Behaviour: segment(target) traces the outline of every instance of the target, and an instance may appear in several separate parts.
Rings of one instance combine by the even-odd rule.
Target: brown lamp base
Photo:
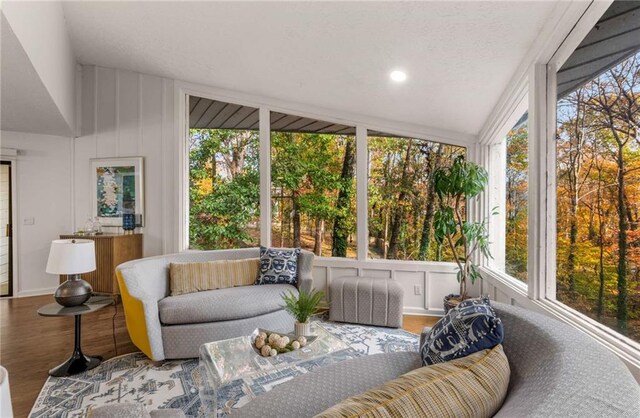
[[[67,307],[82,305],[85,302],[92,296],[92,287],[88,282],[80,278],[80,275],[72,275],[63,283],[57,288],[54,294],[54,298],[58,304]]]

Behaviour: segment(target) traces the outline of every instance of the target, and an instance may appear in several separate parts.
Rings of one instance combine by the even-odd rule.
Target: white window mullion
[[[259,149],[260,201],[260,241],[263,246],[271,246],[271,164],[270,125],[270,112],[268,108],[260,107],[259,112],[259,133],[260,145]]]
[[[184,93],[182,89],[176,88],[175,93],[177,106],[175,106],[176,118],[177,122],[174,128],[177,130],[178,144],[178,185],[179,195],[177,211],[179,219],[177,233],[178,239],[177,251],[184,251],[189,249],[189,153],[188,140],[189,136],[188,113],[189,105],[188,107],[189,95]]]
[[[363,261],[367,259],[368,247],[368,156],[367,129],[359,124],[356,128],[356,208],[357,215],[356,217],[357,229],[357,259]]]
[[[505,271],[505,259],[506,213],[505,182],[504,180],[506,168],[506,141],[502,141],[487,146],[488,158],[489,179],[488,192],[489,190],[487,215],[491,215],[492,209],[497,207],[497,214],[489,217],[488,221],[491,246],[492,260],[487,260],[488,264],[492,267],[501,271]]]
[[[556,81],[557,71],[554,66],[550,65],[546,69],[546,80],[547,84],[546,93],[546,142],[547,146],[546,153],[546,215],[545,219],[546,241],[545,247],[546,251],[545,258],[545,280],[543,284],[544,288],[539,297],[556,300],[556,273],[557,217],[556,157],[556,121],[557,99],[557,85]]]
[[[529,148],[528,231],[528,275],[529,279],[528,294],[531,299],[544,298],[546,285],[547,237],[547,166],[547,64],[537,64],[532,67],[529,82]]]

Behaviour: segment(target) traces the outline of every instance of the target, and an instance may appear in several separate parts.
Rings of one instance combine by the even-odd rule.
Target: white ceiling
[[[1,98],[0,103],[0,126],[2,130],[66,136],[70,136],[72,133],[65,120],[36,71],[5,17],[1,12],[0,49],[1,50],[0,83]]]
[[[64,2],[63,6],[73,47],[80,63],[133,70],[243,92],[369,116],[472,134],[476,135],[557,3],[548,1],[526,2],[405,2],[399,3],[327,2],[187,2]],[[395,67],[407,71],[408,79],[403,85],[392,84],[387,75]]]

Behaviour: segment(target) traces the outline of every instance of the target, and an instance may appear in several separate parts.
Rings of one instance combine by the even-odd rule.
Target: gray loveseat
[[[170,296],[169,267],[170,262],[197,262],[251,258],[259,258],[259,248],[189,252],[139,259],[119,265],[116,272],[122,297],[127,328],[132,342],[153,361],[198,357],[200,345],[208,342],[248,335],[258,326],[281,332],[290,332],[294,326],[294,319],[283,310],[281,294],[288,291],[297,293],[298,289],[292,285],[276,284],[238,287],[205,291],[175,296]],[[314,254],[303,250],[298,258],[298,288],[308,291],[312,288],[312,273]]]
[[[626,367],[616,356],[589,337],[574,328],[548,317],[515,307],[496,303],[495,308],[503,321],[505,329],[504,350],[509,360],[511,371],[509,390],[502,407],[496,416],[508,418],[521,417],[624,417],[635,418],[640,416],[640,388]],[[349,397],[362,393],[421,366],[420,355],[414,352],[402,352],[365,356],[323,367],[282,384],[234,412],[232,417],[296,418],[311,417]]]

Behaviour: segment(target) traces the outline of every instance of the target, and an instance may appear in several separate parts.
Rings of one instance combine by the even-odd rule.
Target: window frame
[[[189,249],[189,164],[188,141],[189,132],[188,105],[189,96],[193,96],[258,108],[259,110],[260,166],[260,245],[271,246],[271,166],[270,115],[272,111],[356,127],[356,204],[358,215],[356,219],[357,231],[357,255],[355,259],[338,257],[324,256],[317,258],[323,260],[329,260],[333,263],[375,263],[381,266],[407,263],[427,265],[452,264],[447,262],[390,260],[383,260],[367,258],[368,248],[368,175],[367,167],[368,157],[368,138],[367,131],[371,130],[406,137],[426,140],[466,148],[468,158],[473,158],[476,142],[475,135],[430,129],[420,126],[363,117],[359,115],[343,114],[342,117],[333,116],[324,109],[292,103],[283,102],[261,97],[179,81],[174,81],[174,111],[176,123],[175,127],[177,163],[179,172],[175,212],[178,218],[174,231],[176,239],[175,252],[198,251]]]
[[[496,131],[493,141],[486,144],[488,155],[485,162],[489,173],[489,182],[487,190],[488,208],[506,208],[506,188],[504,180],[506,169],[506,137],[512,128],[529,108],[528,79],[525,78],[516,98],[515,104],[508,117],[504,120],[500,129]],[[506,271],[506,210],[498,210],[497,214],[488,217],[489,231],[489,237],[491,244],[491,253],[494,259],[486,259],[484,267],[506,280],[514,280],[511,284],[521,291],[527,292],[528,284],[521,281],[509,275]],[[531,210],[531,199],[528,199],[528,211]],[[531,157],[529,152],[529,162]]]

